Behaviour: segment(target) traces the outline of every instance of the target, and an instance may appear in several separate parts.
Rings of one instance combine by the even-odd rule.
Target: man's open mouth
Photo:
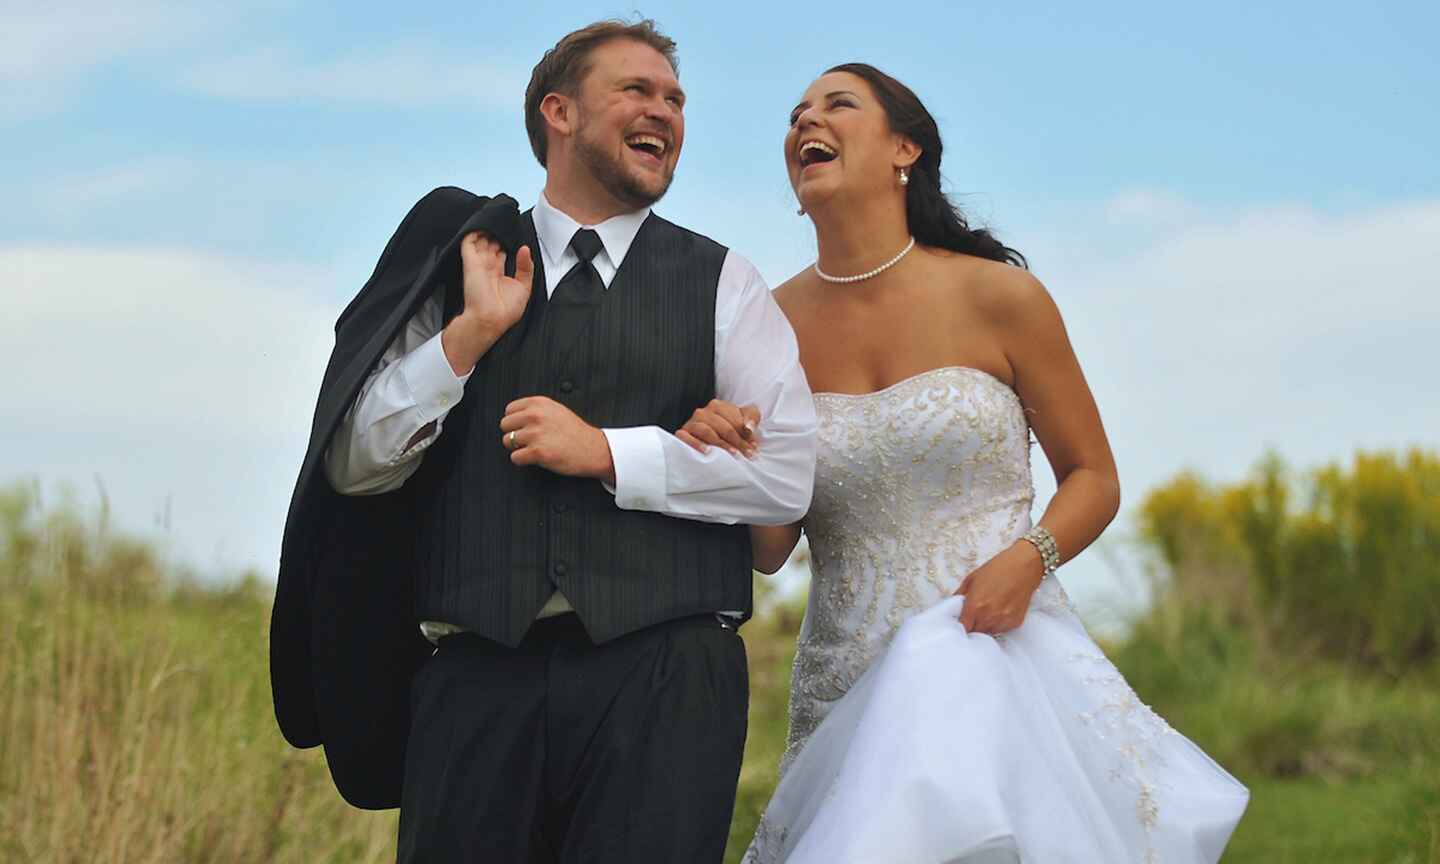
[[[625,139],[625,143],[633,150],[657,158],[662,158],[669,148],[668,143],[663,139],[654,135],[641,133],[629,136]]]

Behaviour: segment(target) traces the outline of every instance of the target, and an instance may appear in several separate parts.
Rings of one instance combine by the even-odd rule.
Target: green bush
[[[1163,563],[1168,576],[1161,588],[1174,602],[1245,630],[1260,645],[1297,656],[1319,655],[1348,665],[1378,668],[1393,675],[1434,663],[1440,644],[1440,457],[1417,450],[1403,454],[1358,454],[1349,470],[1334,464],[1295,478],[1276,456],[1266,459],[1248,481],[1214,488],[1188,473],[1148,494],[1140,508],[1141,534]]]
[[[1110,654],[1140,696],[1251,788],[1253,801],[1227,853],[1226,861],[1303,862],[1315,861],[1440,862],[1440,661],[1436,645],[1440,613],[1440,458],[1414,450],[1406,454],[1359,454],[1348,468],[1332,465],[1299,476],[1271,455],[1243,482],[1217,486],[1185,473],[1149,493],[1139,508],[1141,538],[1161,566],[1152,604]]]

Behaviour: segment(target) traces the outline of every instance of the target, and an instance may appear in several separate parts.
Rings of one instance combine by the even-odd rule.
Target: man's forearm
[[[455,376],[462,377],[470,373],[478,361],[498,340],[500,334],[496,333],[489,327],[462,312],[451,320],[444,328],[441,339],[445,355]]]
[[[385,493],[400,487],[415,471],[422,453],[440,434],[445,416],[462,398],[465,379],[455,375],[442,346],[443,339],[422,320],[414,323],[392,349],[390,356],[367,380],[357,399],[337,429],[325,457],[325,473],[333,488],[342,494],[356,495]]]
[[[814,459],[814,429],[766,429],[762,423],[760,452],[752,459],[733,455],[717,447],[701,454],[657,426],[604,430],[611,446],[617,481],[613,485],[617,505],[625,509],[648,510],[682,518],[729,524],[741,523],[778,525],[796,522],[808,511],[813,485]]]

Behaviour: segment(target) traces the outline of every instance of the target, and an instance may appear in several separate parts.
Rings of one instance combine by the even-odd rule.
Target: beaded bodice
[[[1029,461],[1029,431],[1018,397],[1010,388],[986,373],[965,367],[944,367],[916,375],[878,392],[854,396],[822,393],[815,396],[820,421],[814,500],[805,524],[815,562],[816,587],[826,588],[887,572],[894,579],[930,584],[949,593],[997,542],[1010,542],[1026,529],[1016,527],[1028,514],[1033,494]],[[997,525],[992,517],[999,510],[1009,517]]]
[[[845,693],[906,618],[953,593],[965,576],[1029,530],[1033,490],[1029,459],[1029,429],[1019,398],[1007,385],[987,373],[969,367],[942,367],[908,378],[879,392],[857,395],[818,393],[815,398],[820,422],[814,497],[804,524],[812,555],[812,581],[805,619],[797,646],[791,708],[791,750],[810,733],[833,702]],[[1065,602],[1058,586],[1048,579],[1034,599],[1039,604]]]

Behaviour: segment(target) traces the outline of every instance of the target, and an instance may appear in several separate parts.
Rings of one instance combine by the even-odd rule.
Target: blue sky
[[[965,209],[1025,252],[1062,307],[1116,447],[1128,501],[1185,466],[1233,479],[1273,446],[1302,466],[1345,456],[1358,447],[1440,446],[1440,399],[1434,398],[1440,295],[1440,116],[1430,105],[1440,88],[1440,5],[1419,2],[1370,4],[863,4],[648,4],[640,9],[678,40],[689,130],[676,184],[658,210],[743,252],[776,284],[814,259],[809,223],[795,215],[779,152],[788,110],[814,75],[838,61],[871,61],[912,85],[940,121],[948,181]],[[101,476],[124,523],[146,529],[171,498],[173,554],[206,570],[270,569],[333,317],[364,279],[398,218],[427,189],[447,182],[532,202],[544,176],[529,154],[519,107],[530,67],[563,31],[634,7],[583,3],[486,4],[248,3],[77,0],[57,10],[0,0],[0,287],[8,310],[0,338],[19,363],[0,414],[0,480],[32,476],[89,491]],[[1098,608],[1118,583],[1097,555],[1071,566],[1072,584]]]

